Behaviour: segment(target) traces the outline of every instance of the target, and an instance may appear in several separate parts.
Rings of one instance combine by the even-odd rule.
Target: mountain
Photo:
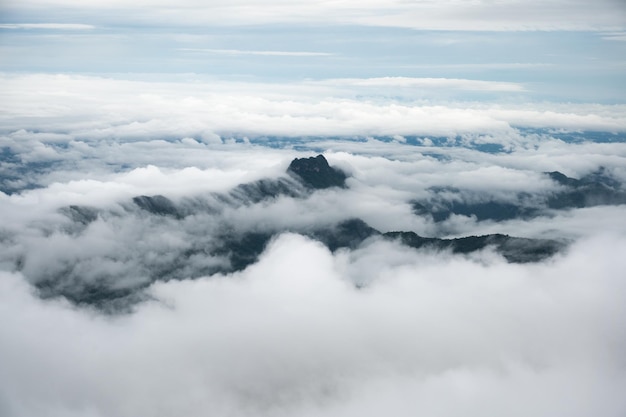
[[[551,210],[563,210],[577,208],[591,207],[601,205],[615,205],[626,204],[626,192],[620,182],[608,176],[604,169],[600,169],[579,179],[569,177],[557,171],[543,173],[560,186],[558,190],[544,195],[534,195],[528,192],[521,192],[505,201],[498,195],[484,195],[478,196],[460,189],[451,187],[434,187],[429,190],[434,196],[427,200],[414,200],[410,202],[414,213],[420,216],[427,216],[432,218],[434,222],[442,222],[449,219],[453,215],[460,215],[470,217],[475,217],[477,221],[491,220],[495,222],[521,218],[526,219],[544,215],[549,215]]]
[[[547,199],[546,204],[550,209],[562,209],[591,207],[601,205],[613,205],[626,204],[626,193],[622,188],[620,183],[605,174],[603,168],[580,179],[570,178],[557,171],[546,173],[552,180],[563,186],[564,190],[553,194]]]
[[[473,236],[451,239],[445,239],[421,237],[413,232],[389,232],[384,234],[385,238],[395,239],[407,246],[418,249],[425,248],[437,250],[449,250],[453,253],[460,254],[466,254],[483,249],[491,246],[509,262],[514,263],[522,263],[537,262],[553,256],[564,247],[563,243],[554,240],[544,239],[533,239],[514,237],[501,234],[496,234],[477,236]]]
[[[371,227],[361,219],[355,218],[342,221],[332,226],[324,228],[319,228],[304,234],[313,239],[320,241],[332,251],[342,248],[347,248],[354,249],[361,245],[365,240],[373,236],[380,236],[381,232]]]
[[[179,218],[194,214],[195,211],[219,210],[218,207],[224,204],[230,207],[234,207],[258,203],[264,200],[283,196],[295,198],[305,197],[315,190],[337,187],[345,188],[345,181],[347,177],[341,170],[331,167],[323,155],[319,155],[315,157],[294,159],[289,166],[286,172],[289,176],[276,179],[263,179],[253,182],[239,185],[227,193],[215,193],[207,198],[204,203],[196,199],[194,204],[183,200],[182,204],[177,204],[163,195],[143,196],[134,197],[132,201],[137,207],[151,214]]]
[[[99,268],[94,260],[70,256],[29,277],[44,298],[62,296],[76,304],[93,306],[103,311],[119,311],[146,298],[143,289],[156,281],[192,279],[219,273],[224,274],[240,271],[257,261],[271,240],[283,232],[298,233],[320,242],[333,252],[342,249],[355,249],[376,239],[392,240],[417,250],[442,250],[461,255],[491,247],[509,262],[517,263],[536,262],[552,256],[564,247],[564,243],[543,239],[527,239],[498,234],[447,239],[420,236],[412,231],[381,232],[358,218],[350,218],[334,223],[321,225],[311,224],[294,227],[258,224],[244,226],[229,220],[231,211],[258,204],[260,210],[270,201],[279,198],[306,199],[319,190],[335,187],[346,188],[346,174],[330,165],[322,155],[309,158],[293,159],[285,176],[274,179],[263,179],[234,187],[231,191],[173,200],[161,195],[139,195],[109,211],[91,207],[74,205],[61,209],[68,221],[62,232],[80,238],[97,221],[103,222],[97,227],[111,227],[110,243],[100,255],[107,267]],[[524,210],[512,205],[482,203],[479,211],[485,217],[522,216]],[[436,216],[441,210],[441,205],[420,205],[420,211]],[[175,239],[176,230],[181,230],[185,240],[169,245],[167,239]],[[588,187],[558,176],[557,180],[568,183],[570,187]],[[454,204],[447,208],[470,210]],[[134,224],[143,225],[135,231]]]
[[[459,200],[452,200],[442,199],[435,202],[412,201],[412,208],[414,213],[420,216],[431,216],[434,222],[441,222],[449,219],[451,215],[462,215],[470,217],[473,216],[479,221],[489,220],[498,221],[508,220],[518,218],[529,218],[534,216],[538,213],[538,209],[533,207],[524,207],[523,204],[517,204],[493,200],[489,200],[482,202],[466,202]]]
[[[303,158],[297,158],[292,161],[288,168],[288,172],[296,175],[309,187],[315,189],[323,189],[333,187],[345,187],[346,174],[339,170],[330,166],[324,156],[320,154],[315,157]]]
[[[167,215],[179,218],[183,216],[172,201],[162,195],[148,196],[143,195],[132,198],[132,201],[140,208],[150,213],[157,215]]]

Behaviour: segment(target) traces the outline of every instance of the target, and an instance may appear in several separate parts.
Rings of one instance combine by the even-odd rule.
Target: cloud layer
[[[74,309],[59,301],[42,302],[33,296],[20,275],[2,272],[0,352],[5,362],[0,379],[0,408],[5,416],[35,416],[44,412],[56,416],[195,415],[214,414],[240,416],[380,415],[383,411],[397,415],[434,414],[445,416],[500,414],[549,416],[558,415],[584,416],[597,413],[610,417],[622,415],[626,407],[621,393],[626,387],[622,352],[626,349],[623,264],[624,238],[606,236],[579,243],[567,256],[552,263],[529,268],[498,263],[489,266],[462,259],[448,259],[412,253],[387,243],[333,256],[318,244],[291,234],[276,239],[258,264],[237,275],[155,285],[151,291],[161,301],[143,305],[134,315],[110,319]],[[367,280],[370,286],[357,291],[351,280]]]
[[[454,136],[468,133],[495,134],[505,137],[516,136],[515,127],[563,129],[620,133],[626,131],[626,119],[623,105],[545,104],[511,105],[428,100],[429,91],[441,92],[445,96],[458,90],[501,91],[519,91],[524,89],[518,84],[456,79],[420,79],[396,78],[335,80],[281,85],[245,83],[224,83],[217,80],[204,82],[155,83],[80,76],[54,75],[12,75],[2,77],[2,121],[5,132],[15,135],[29,135],[24,126],[42,133],[65,134],[57,137],[60,141],[73,139],[104,140],[113,138],[127,140],[149,136],[162,139],[192,137],[204,142],[219,140],[218,136],[270,135],[291,136],[347,136],[390,135]],[[396,91],[400,99],[390,100]]]
[[[440,1],[385,1],[379,0],[367,2],[344,1],[340,2],[306,1],[279,2],[247,0],[209,3],[188,0],[172,5],[167,1],[149,0],[136,2],[131,6],[121,1],[97,1],[86,3],[73,0],[30,0],[5,6],[22,12],[38,12],[55,7],[62,7],[66,14],[75,14],[80,17],[96,15],[106,24],[108,16],[134,23],[201,25],[206,24],[233,25],[290,23],[297,24],[353,24],[398,27],[427,30],[468,30],[472,31],[535,30],[624,30],[624,5],[618,0],[599,0],[592,5],[582,0],[564,2],[559,0],[518,2],[509,0],[496,2],[480,1],[461,3],[452,0]]]
[[[0,29],[32,29],[55,30],[87,30],[96,28],[92,25],[81,24],[63,23],[13,23],[9,24],[0,24]]]
[[[525,94],[526,85],[478,80],[382,77],[270,84],[197,80],[154,82],[71,75],[12,74],[0,77],[0,177],[4,192],[0,194],[0,316],[0,414],[15,417],[40,416],[216,415],[241,416],[515,415],[622,416],[626,411],[624,353],[626,346],[624,205],[575,208],[497,222],[457,214],[440,223],[414,212],[412,202],[444,195],[465,202],[497,200],[529,205],[564,188],[543,173],[556,170],[577,178],[600,171],[618,184],[626,184],[625,109],[623,105],[487,102],[427,98],[422,92],[468,90]],[[547,261],[523,265],[509,264],[490,247],[469,255],[454,255],[448,251],[416,250],[378,238],[332,253],[320,243],[296,233],[358,217],[381,231],[405,230],[428,236],[451,237],[493,233],[567,240],[571,247]],[[291,159],[321,152],[337,167],[349,174],[346,187],[259,200],[235,198],[245,190],[236,186],[266,178],[289,180],[284,173]],[[120,291],[144,290],[132,313],[112,315],[46,293],[45,280],[70,288],[104,285]],[[226,258],[209,250],[221,241],[251,232],[279,231],[254,263],[235,273],[211,273]],[[133,201],[133,197],[163,195],[190,215],[151,214]]]

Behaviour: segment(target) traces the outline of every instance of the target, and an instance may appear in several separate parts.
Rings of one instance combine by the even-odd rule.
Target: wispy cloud
[[[626,32],[611,32],[607,33],[603,33],[602,35],[602,39],[612,41],[619,41],[626,42]]]
[[[95,25],[85,24],[57,23],[11,23],[7,24],[0,24],[0,29],[30,29],[53,30],[90,30],[95,29]]]
[[[27,0],[13,3],[12,7],[21,10],[41,10],[42,6],[50,13],[52,5],[57,5],[59,11],[76,10],[105,10],[110,13],[101,14],[102,19],[113,18],[145,23],[149,21],[181,25],[197,25],[206,24],[227,25],[289,23],[326,23],[353,24],[435,30],[497,31],[520,30],[624,30],[624,5],[616,0],[598,0],[593,2],[578,0],[564,2],[560,0],[495,1],[483,0],[464,2],[453,0],[428,1],[376,0],[365,2],[355,0],[335,1],[307,0],[275,1],[242,0],[226,2],[222,1],[200,2],[196,0],[182,0],[174,4],[161,0],[145,0],[131,3],[118,0],[100,0],[87,2],[76,0]]]
[[[332,56],[336,54],[321,52],[299,51],[287,51],[265,50],[250,50],[228,49],[216,49],[194,48],[179,48],[179,50],[189,52],[203,53],[225,55],[231,55],[235,56],[240,55],[274,56],[301,57],[309,57]]]
[[[467,70],[507,70],[530,69],[542,69],[555,66],[555,64],[549,63],[502,63],[494,62],[488,63],[469,63],[447,64],[419,64],[399,66],[401,68],[438,69]]]
[[[378,77],[376,78],[351,78],[326,80],[318,83],[329,85],[367,87],[399,87],[422,88],[443,88],[476,91],[494,91],[523,92],[527,90],[519,83],[476,80],[445,78],[424,78],[402,77]]]

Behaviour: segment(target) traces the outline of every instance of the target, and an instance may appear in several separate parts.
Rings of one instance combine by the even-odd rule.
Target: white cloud
[[[331,163],[350,173],[347,190],[325,190],[302,200],[284,197],[255,204],[233,204],[213,196],[211,192],[226,192],[241,183],[282,176],[291,158],[310,155],[311,151],[282,150],[243,143],[202,145],[195,141],[154,141],[149,139],[124,144],[93,142],[70,142],[68,151],[55,150],[56,165],[36,173],[25,172],[22,178],[41,187],[2,197],[1,214],[6,223],[3,230],[11,238],[4,242],[4,263],[10,271],[19,263],[33,281],[62,270],[63,265],[78,265],[77,270],[99,271],[90,265],[100,259],[124,265],[127,270],[141,271],[154,267],[156,259],[148,260],[147,254],[159,253],[166,262],[169,255],[187,262],[187,245],[209,245],[219,229],[230,228],[234,231],[308,230],[328,226],[349,218],[359,218],[381,231],[408,230],[427,236],[461,236],[491,233],[507,233],[515,236],[577,239],[600,231],[615,230],[624,214],[622,206],[577,210],[531,220],[500,223],[478,222],[468,217],[457,217],[438,225],[427,216],[417,216],[412,212],[411,199],[428,200],[433,198],[432,187],[456,187],[462,191],[451,198],[472,202],[494,199],[532,206],[533,200],[520,201],[519,192],[540,198],[557,189],[557,185],[540,173],[557,169],[577,178],[602,166],[619,180],[626,181],[626,154],[622,144],[594,144],[572,145],[553,140],[536,148],[515,148],[508,154],[490,154],[459,148],[421,148],[395,141],[385,142],[373,139],[363,142],[338,141],[312,142],[309,146],[336,150],[325,152]],[[172,199],[192,215],[183,220],[162,219],[158,216],[144,216],[131,201],[134,196],[162,194]],[[101,214],[100,222],[80,232],[80,239],[66,235],[77,227],[57,211],[73,204],[97,208]],[[163,247],[149,243],[164,240],[156,236],[180,236],[175,245]],[[35,152],[22,151],[37,165],[47,160]],[[184,272],[195,276],[201,265],[190,260]],[[84,247],[101,248],[85,254]],[[108,236],[106,245],[102,246],[102,236]],[[147,242],[139,250],[136,242]]]
[[[49,414],[60,416],[188,415],[277,416],[376,416],[384,412],[399,416],[434,414],[442,416],[507,415],[522,416],[585,415],[621,416],[626,409],[622,394],[626,384],[621,358],[626,347],[623,296],[625,289],[623,277],[625,240],[606,236],[579,243],[568,256],[534,267],[508,265],[493,259],[486,263],[417,254],[384,242],[353,253],[331,254],[319,245],[294,235],[286,235],[274,242],[259,263],[239,275],[157,284],[151,290],[160,301],[144,305],[131,317],[103,318],[54,300],[45,302],[33,297],[20,275],[3,272],[0,282],[0,352],[5,362],[0,378],[0,410],[9,417]],[[353,279],[367,281],[369,286],[357,291],[352,284]]]
[[[526,91],[522,85],[516,83],[461,79],[439,78],[422,78],[400,77],[381,77],[377,78],[353,79],[350,78],[342,79],[332,79],[319,82],[311,82],[315,84],[331,85],[339,87],[345,86],[364,87],[424,88],[438,88],[458,90],[483,91],[497,91],[520,92]]]
[[[602,39],[612,41],[626,41],[626,32],[612,32],[610,33],[606,33],[602,34]]]
[[[32,29],[55,30],[88,30],[95,29],[95,26],[87,24],[65,23],[12,23],[8,24],[0,24],[0,29]]]
[[[179,50],[190,52],[195,52],[228,55],[247,55],[270,56],[302,57],[308,57],[331,56],[335,54],[320,52],[287,51],[250,50],[226,49],[214,49],[192,48],[182,48]]]
[[[354,24],[399,27],[429,30],[467,30],[471,31],[512,30],[624,30],[624,4],[618,0],[604,0],[591,3],[582,0],[570,1],[555,0],[545,1],[534,0],[522,2],[509,0],[495,2],[483,0],[470,2],[460,2],[452,0],[432,1],[375,0],[364,3],[351,0],[339,2],[315,1],[259,1],[253,0],[200,2],[195,0],[187,0],[173,5],[163,0],[146,0],[134,2],[132,6],[122,1],[95,1],[87,3],[74,0],[30,0],[12,4],[13,8],[37,11],[44,7],[51,11],[55,7],[65,10],[104,11],[102,19],[112,15],[124,21],[195,25],[209,24],[217,25],[275,24],[279,23],[314,24]]]
[[[451,136],[474,133],[511,138],[515,133],[514,127],[522,127],[619,132],[626,132],[626,119],[623,105],[572,105],[532,103],[522,104],[495,104],[423,99],[423,91],[443,92],[444,96],[457,90],[518,91],[521,87],[516,84],[469,80],[439,79],[389,78],[342,81],[292,83],[284,85],[252,83],[230,83],[217,80],[202,82],[158,83],[63,75],[15,75],[1,77],[1,120],[5,130],[15,135],[26,130],[60,134],[83,140],[114,140],[129,141],[150,137],[157,139],[210,138],[237,136],[279,135],[286,136],[345,136],[408,135]],[[364,99],[358,95],[371,93],[372,84],[381,89],[383,95]],[[395,93],[406,96],[400,100],[393,99]]]
[[[626,341],[624,206],[587,208],[495,224],[457,215],[441,225],[411,212],[411,199],[433,197],[432,187],[461,187],[458,198],[473,201],[491,196],[514,202],[520,192],[542,197],[558,187],[540,172],[558,170],[577,178],[601,167],[626,182],[626,149],[623,143],[567,143],[557,138],[563,131],[593,131],[626,134],[626,105],[523,102],[536,85],[506,81],[404,77],[342,78],[288,83],[227,82],[194,74],[170,77],[189,81],[151,82],[84,75],[0,74],[0,180],[16,184],[17,194],[0,194],[0,393],[0,416],[113,416],[134,415],[327,416],[416,415],[622,416],[626,411],[626,373],[622,364]],[[613,1],[381,1],[260,1],[140,0],[131,4],[121,1],[25,0],[2,6],[11,12],[41,18],[90,16],[89,24],[3,23],[0,29],[87,30],[114,24],[142,32],[159,27],[193,29],[178,37],[213,46],[211,36],[194,33],[197,27],[239,25],[371,25],[443,30],[598,30],[605,39],[620,40],[624,29],[623,4]],[[490,249],[466,256],[415,250],[375,238],[358,248],[331,253],[320,244],[289,232],[273,240],[258,262],[237,274],[196,278],[225,260],[211,251],[226,235],[244,231],[306,230],[357,216],[381,231],[406,230],[433,237],[493,233],[577,240],[570,249],[545,262],[511,266]],[[301,199],[283,197],[241,205],[213,195],[261,178],[282,176],[290,160],[323,150],[332,164],[351,174],[347,189],[324,190]],[[94,283],[122,290],[149,284],[156,278],[176,278],[150,285],[151,301],[139,305],[133,314],[112,317],[57,299],[42,301],[30,283],[51,279],[68,288]],[[186,48],[189,53],[275,57],[325,57],[333,54],[267,44],[245,49]],[[195,209],[185,218],[149,215],[131,202],[134,196],[163,194],[182,207]],[[441,64],[444,69],[527,69],[550,64],[520,63]],[[66,211],[71,204],[93,207],[99,215],[87,226],[71,220]],[[452,144],[500,144],[507,153],[489,154],[461,147],[434,146],[442,136]],[[490,102],[460,101],[470,95],[494,97]],[[420,135],[421,147],[410,144]]]
[[[9,196],[0,193],[0,354],[5,365],[0,376],[0,414],[15,417],[46,414],[107,416],[148,415],[317,416],[419,415],[622,416],[626,407],[621,395],[626,388],[623,369],[624,327],[624,206],[575,210],[529,221],[492,223],[457,217],[441,227],[413,214],[408,200],[430,197],[429,187],[454,185],[478,196],[488,192],[505,199],[522,191],[541,196],[556,186],[539,173],[556,169],[577,177],[603,166],[620,180],[626,180],[626,150],[621,142],[569,144],[543,133],[522,133],[511,126],[625,131],[624,107],[589,104],[498,104],[357,99],[331,81],[327,85],[308,83],[283,86],[239,83],[155,83],[72,76],[19,75],[1,77],[2,145],[14,151],[20,163],[35,165],[20,175],[42,187]],[[119,289],[150,282],[152,268],[178,266],[182,278],[224,261],[208,252],[220,226],[241,230],[304,229],[358,216],[380,230],[412,230],[424,235],[507,233],[512,235],[577,238],[572,249],[544,263],[512,266],[490,250],[467,257],[411,249],[376,239],[357,249],[331,253],[319,244],[289,233],[273,241],[258,263],[235,275],[155,283],[148,290],[158,301],[141,304],[133,315],[109,317],[56,300],[41,301],[26,283],[57,273],[73,285],[110,280]],[[323,149],[331,163],[351,173],[348,190],[327,190],[303,199],[280,198],[256,204],[218,206],[182,219],[146,215],[130,203],[134,195],[164,194],[177,202],[206,208],[212,193],[264,177],[277,178],[293,157],[310,155],[313,149]],[[407,137],[418,132],[507,145],[508,154],[488,154],[458,147],[411,146]],[[100,218],[82,229],[57,210],[72,203],[100,208]],[[371,82],[390,89],[431,83],[420,79],[351,80],[356,91]],[[263,134],[309,135],[283,150],[264,145]],[[471,80],[436,80],[451,88],[471,87]],[[251,134],[251,142],[230,140],[235,134]],[[372,131],[390,136],[389,142],[369,136]]]
[[[482,63],[478,64],[474,63],[448,64],[421,64],[401,65],[400,68],[430,69],[459,70],[505,70],[528,69],[537,69],[539,70],[555,66],[555,64],[549,63],[504,63],[493,62],[489,63]]]
[[[524,237],[539,238],[562,238],[573,240],[592,235],[599,231],[607,231],[614,230],[622,235],[625,231],[620,225],[624,212],[624,206],[599,206],[587,208],[569,210],[558,213],[554,213],[550,216],[539,217],[531,220],[515,220],[504,222],[484,222],[479,226],[472,220],[458,217],[451,220],[449,225],[443,226],[448,228],[454,236],[464,236],[474,232],[479,228],[481,233],[502,233]]]

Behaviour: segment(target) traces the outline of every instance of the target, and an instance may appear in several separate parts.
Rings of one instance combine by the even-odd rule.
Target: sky
[[[415,213],[413,202],[504,203],[532,211],[565,188],[544,174],[556,170],[572,178],[604,178],[624,194],[626,181],[626,4],[620,0],[390,0],[384,1],[170,0],[0,0],[0,370],[0,415],[9,417],[136,416],[443,416],[587,416],[620,417],[626,414],[626,302],[626,205],[620,204],[540,211],[538,215],[497,221],[456,214],[441,222]],[[379,237],[333,252],[305,233],[357,217],[381,232],[410,231],[426,237],[449,238],[500,233],[530,239],[554,239],[567,247],[552,258],[527,264],[510,264],[491,247],[466,256],[432,249],[416,250]],[[346,187],[256,201],[236,198],[239,185],[266,179],[295,184],[286,171],[291,159],[319,154],[348,175]],[[214,250],[225,237],[239,237],[248,232],[275,233],[257,261],[240,271],[208,273],[227,260]],[[113,312],[74,302],[53,291],[70,293],[95,285],[137,295]],[[133,203],[133,197],[162,195],[190,214],[182,218],[149,214]],[[74,220],[73,206],[94,214],[91,223]],[[173,270],[176,279],[160,278]]]
[[[0,22],[0,71],[88,74],[123,77],[133,74],[151,74],[159,79],[177,74],[188,74],[187,78],[217,77],[226,79],[281,82],[338,78],[375,78],[382,77],[447,78],[516,83],[520,88],[506,91],[497,98],[515,101],[536,100],[621,103],[626,92],[624,73],[626,7],[620,0],[584,1],[374,1],[366,2],[340,1],[272,2],[268,1],[208,2],[186,1],[174,3],[158,2],[74,1],[3,1]],[[469,90],[475,95],[485,93],[493,98],[493,90],[477,88]],[[467,91],[454,89],[451,93],[465,98]]]

